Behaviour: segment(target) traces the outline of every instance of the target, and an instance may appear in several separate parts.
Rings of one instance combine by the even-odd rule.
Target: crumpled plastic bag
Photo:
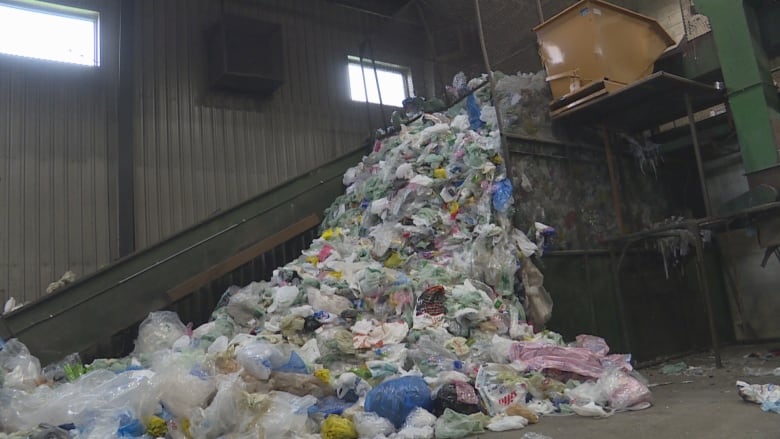
[[[518,370],[509,365],[495,364],[485,364],[479,368],[475,382],[476,389],[479,393],[488,412],[492,417],[505,412],[506,408],[516,402],[521,402],[525,401],[527,390]]]
[[[553,302],[551,297],[543,285],[544,276],[541,272],[529,259],[525,259],[522,264],[521,273],[527,299],[527,312],[529,320],[534,326],[542,326],[552,317]]]
[[[371,389],[371,385],[366,381],[361,378],[354,373],[350,372],[347,372],[339,376],[335,383],[336,394],[339,398],[349,402],[356,402],[361,397],[365,396]]]
[[[435,434],[437,439],[459,439],[475,433],[480,433],[484,431],[484,426],[481,420],[472,416],[458,413],[450,409],[446,409],[440,418],[438,418],[435,425]]]
[[[209,377],[195,376],[188,371],[177,368],[169,368],[156,375],[154,381],[156,388],[160,395],[160,401],[164,404],[165,408],[178,418],[188,418],[194,408],[203,406],[216,391],[216,383]]]
[[[780,413],[780,386],[772,384],[752,384],[742,381],[737,381],[736,383],[739,396],[746,401],[761,404],[762,410]]]
[[[354,416],[355,427],[360,438],[372,439],[378,436],[388,436],[395,432],[395,428],[389,420],[371,412],[367,412],[363,413],[359,413]]]
[[[0,389],[0,424],[7,430],[13,431],[34,429],[41,422],[57,425],[71,423],[83,425],[94,418],[95,413],[113,413],[119,410],[129,410],[138,418],[150,416],[159,409],[159,394],[153,383],[155,373],[149,370],[131,370],[116,374],[107,370],[96,370],[80,377],[77,381],[52,388],[41,386],[30,392],[9,388]]]
[[[186,327],[181,321],[176,313],[171,311],[158,311],[150,313],[144,321],[140,324],[135,349],[135,353],[150,353],[165,349],[170,349],[178,339],[185,335],[187,331]]]
[[[492,418],[486,427],[488,430],[497,432],[521,429],[528,425],[528,420],[522,416],[514,416],[500,415]]]
[[[614,414],[614,410],[606,410],[592,401],[583,405],[575,404],[571,405],[571,409],[577,414],[581,416],[588,417],[592,417],[603,418],[608,417]]]
[[[446,409],[450,409],[459,413],[467,414],[471,414],[480,412],[480,402],[478,397],[474,388],[470,383],[462,381],[456,381],[442,385],[436,393],[434,400],[434,414],[441,415]]]
[[[49,364],[41,371],[47,380],[56,383],[67,381],[73,381],[86,372],[85,368],[78,353],[73,353],[68,355],[59,362]]]
[[[609,347],[606,342],[603,338],[591,335],[581,334],[576,336],[575,346],[587,349],[599,356],[606,356],[609,352]]]
[[[16,339],[9,339],[4,345],[0,353],[0,374],[4,374],[3,381],[5,387],[19,389],[29,390],[33,389],[40,384],[42,380],[40,363],[38,359],[31,354],[28,349],[23,343]]]
[[[266,438],[298,437],[299,435],[306,434],[311,432],[307,424],[308,416],[308,409],[316,403],[317,399],[312,396],[297,396],[284,392],[273,392],[273,397],[262,422],[264,433]]]
[[[236,356],[237,361],[244,369],[248,373],[254,377],[263,380],[267,380],[274,368],[279,368],[287,363],[287,359],[279,348],[263,340],[256,340],[241,347]]]
[[[430,439],[434,437],[434,427],[437,419],[435,415],[422,408],[418,407],[413,410],[407,417],[402,428],[395,434],[389,437],[393,439]]]
[[[624,409],[636,410],[646,408],[652,405],[652,395],[648,387],[638,379],[621,369],[611,369],[598,379],[598,384],[602,386],[610,407],[616,410],[626,410]]]
[[[355,426],[351,420],[342,417],[338,415],[330,415],[323,423],[321,429],[322,439],[358,439],[358,435]]]
[[[399,378],[387,380],[375,387],[366,395],[365,404],[365,411],[374,412],[381,416],[390,420],[397,428],[401,427],[409,414],[416,408],[421,407],[427,410],[432,409],[432,402],[430,390],[426,382],[418,376],[407,376]]]

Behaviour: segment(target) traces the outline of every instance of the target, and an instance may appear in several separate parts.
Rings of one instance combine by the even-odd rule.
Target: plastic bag
[[[302,434],[310,433],[307,423],[308,417],[308,409],[316,403],[316,398],[312,396],[306,396],[300,397],[284,392],[273,392],[271,402],[263,419],[262,423],[265,436],[267,438],[297,437]]]
[[[115,413],[119,410],[128,410],[138,418],[149,417],[159,409],[158,394],[153,382],[154,372],[147,370],[130,370],[118,374],[105,370],[98,370],[89,373],[72,383],[66,383],[54,388],[41,386],[30,392],[7,388],[0,390],[0,425],[11,431],[32,429],[42,422],[57,425],[72,423],[79,425],[84,425],[95,418],[95,413]]]
[[[267,380],[270,376],[272,369],[279,368],[285,364],[287,360],[282,352],[276,347],[262,340],[256,340],[241,347],[237,354],[236,358],[238,362],[244,369],[248,373],[256,378],[263,380]]]
[[[159,399],[166,409],[178,418],[184,418],[189,417],[194,408],[203,406],[216,393],[216,384],[211,378],[192,375],[189,371],[178,368],[170,368],[155,376],[154,381],[156,389],[160,395]]]
[[[273,302],[268,308],[268,312],[272,313],[278,310],[288,308],[294,304],[298,296],[299,292],[298,287],[290,285],[275,288],[273,291]]]
[[[303,397],[304,396],[310,395],[316,398],[321,398],[334,395],[334,390],[328,383],[313,375],[305,375],[297,373],[274,372],[272,372],[268,381],[268,387],[273,390],[282,391],[295,395]]]
[[[472,130],[476,131],[485,125],[485,122],[481,120],[481,109],[474,95],[470,94],[467,98],[466,105],[470,127]]]
[[[483,423],[480,420],[470,416],[458,413],[450,409],[446,409],[441,417],[436,421],[435,430],[436,439],[459,439],[475,433],[480,433],[484,431]]]
[[[501,431],[505,431],[521,429],[528,425],[528,421],[525,417],[519,416],[514,416],[500,415],[491,419],[486,428],[489,430],[498,432]]]
[[[332,415],[327,417],[322,425],[321,429],[322,439],[358,439],[358,433],[352,421],[346,418],[344,418],[338,415]]]
[[[32,389],[42,382],[41,372],[41,368],[39,360],[31,354],[26,346],[17,339],[11,339],[5,342],[3,349],[0,352],[0,371],[4,372],[4,387],[20,389]]]
[[[371,389],[371,385],[367,382],[352,372],[348,372],[339,376],[335,383],[336,394],[339,398],[352,403],[357,402],[359,398],[365,396]]]
[[[59,362],[50,364],[44,368],[42,372],[46,379],[52,382],[56,382],[73,381],[86,372],[86,370],[82,363],[78,353],[74,353],[67,356]]]
[[[387,380],[374,388],[366,395],[365,404],[365,410],[375,413],[390,420],[397,427],[401,427],[407,417],[415,408],[420,407],[430,410],[432,406],[431,394],[427,384],[422,378],[415,376],[408,376]]]
[[[550,437],[539,433],[533,432],[526,432],[522,437],[521,439],[553,439]]]
[[[308,411],[309,415],[317,419],[322,419],[330,415],[341,415],[348,409],[354,405],[354,402],[350,402],[342,400],[335,396],[327,396],[321,399],[314,405],[310,407]]]
[[[602,386],[603,390],[607,397],[609,405],[612,409],[620,410],[629,409],[635,410],[649,407],[652,403],[652,394],[646,385],[633,376],[620,369],[612,369],[598,379],[598,385]]]
[[[193,437],[208,439],[214,439],[237,429],[245,420],[246,395],[240,385],[241,381],[237,373],[222,377],[217,383],[217,392],[206,409],[198,409],[194,411],[190,419],[191,424],[190,429]]]
[[[480,412],[479,399],[474,388],[471,384],[461,381],[456,381],[442,386],[436,393],[434,400],[434,404],[433,413],[439,417],[446,409],[451,409],[459,413],[471,414]]]
[[[176,340],[186,334],[187,328],[181,321],[176,313],[171,311],[159,311],[150,313],[144,321],[140,324],[138,337],[136,341],[135,350],[136,353],[150,353],[165,349],[170,349]]]
[[[553,304],[552,298],[543,285],[544,276],[538,268],[530,260],[526,259],[523,262],[521,272],[523,284],[525,288],[527,303],[527,312],[529,320],[534,326],[543,326],[550,318],[552,314]]]
[[[388,419],[381,417],[374,413],[367,412],[356,414],[354,418],[355,427],[360,438],[372,439],[378,436],[388,436],[396,431],[393,425]]]
[[[607,411],[602,407],[591,401],[583,405],[575,404],[571,405],[571,409],[577,414],[581,416],[588,417],[594,417],[603,418],[608,417],[614,414],[614,410]]]
[[[511,180],[507,179],[502,179],[493,184],[493,188],[492,201],[494,209],[503,213],[507,212],[513,201],[512,194],[513,190]]]
[[[762,410],[780,413],[780,386],[772,384],[749,384],[743,381],[737,381],[736,383],[739,396],[746,401],[761,404]]]
[[[534,424],[539,421],[539,417],[536,412],[532,410],[527,406],[520,402],[516,402],[506,408],[505,413],[508,416],[522,416],[527,420],[529,424]]]
[[[575,347],[557,346],[542,342],[517,342],[511,346],[509,358],[513,361],[519,361],[529,369],[539,371],[550,369],[575,373],[583,376],[597,378],[603,374],[604,370],[600,361],[600,357],[587,349]]]
[[[575,346],[587,349],[599,356],[606,356],[609,352],[609,347],[604,339],[600,337],[589,335],[582,334],[576,336]]]
[[[480,367],[476,377],[475,386],[481,397],[489,414],[495,416],[504,412],[506,408],[516,402],[521,402],[525,401],[527,390],[523,379],[517,370],[508,365],[492,364],[488,364]]]

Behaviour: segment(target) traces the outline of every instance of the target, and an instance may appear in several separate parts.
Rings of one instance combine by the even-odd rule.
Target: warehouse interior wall
[[[359,147],[373,129],[381,126],[380,107],[351,101],[347,76],[347,56],[359,56],[359,45],[365,39],[373,36],[373,49],[377,60],[410,67],[417,91],[425,92],[423,54],[421,48],[405,44],[403,31],[396,33],[387,28],[379,35],[382,19],[320,1],[241,1],[181,0],[169,1],[139,0],[136,7],[137,32],[135,54],[135,79],[137,86],[134,107],[134,193],[136,249],[144,248],[173,233]],[[205,84],[205,63],[203,33],[223,13],[281,23],[283,31],[285,83],[268,99],[209,91]],[[383,35],[392,35],[392,41],[379,41]]]
[[[117,96],[115,87],[118,71],[117,46],[118,2],[95,0],[69,0],[61,3],[100,12],[102,36],[100,68],[95,68],[1,55],[0,60],[0,302],[14,296],[19,303],[34,300],[68,269],[81,276],[94,271],[110,262],[115,254],[116,179]]]
[[[373,130],[384,124],[379,105],[351,101],[347,73],[347,57],[360,55],[360,44],[370,39],[372,52],[377,60],[409,67],[417,94],[430,95],[432,63],[425,44],[418,44],[422,28],[413,23],[400,23],[334,5],[323,0],[228,0],[224,2],[205,0],[63,0],[58,2],[100,12],[101,65],[96,69],[4,56],[0,60],[0,207],[0,301],[13,297],[20,303],[35,300],[68,269],[83,278],[129,252],[147,247],[185,228],[361,146]],[[285,83],[268,99],[208,90],[205,80],[204,32],[223,12],[280,23],[283,31]],[[385,108],[385,121],[393,109]]]

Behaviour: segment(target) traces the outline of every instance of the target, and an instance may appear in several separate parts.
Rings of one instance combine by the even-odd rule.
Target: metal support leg
[[[705,304],[713,352],[715,357],[715,362],[716,368],[723,368],[718,338],[715,324],[710,292],[709,283],[706,274],[706,269],[705,265],[703,247],[699,226],[693,225],[688,228],[693,235],[693,241],[696,253],[697,263],[697,274],[701,290]]]
[[[602,127],[602,132],[604,143],[609,174],[610,180],[613,203],[613,207],[616,219],[617,228],[620,234],[625,234],[626,232],[622,212],[620,188],[619,189],[617,178],[614,155],[612,149],[609,132],[606,127]]]
[[[695,154],[701,190],[704,203],[706,216],[712,216],[711,204],[706,183],[706,179],[704,171],[698,135],[689,94],[685,93],[684,97],[693,146]]]
[[[615,299],[618,308],[617,310],[624,342],[624,346],[627,352],[633,352],[632,346],[633,346],[628,326],[627,318],[620,286],[619,276],[620,264],[616,258],[613,246],[610,244],[609,251],[609,256]]]
[[[761,268],[765,268],[770,258],[773,254],[778,258],[778,261],[780,261],[780,246],[773,246],[766,249],[764,256],[761,263]]]

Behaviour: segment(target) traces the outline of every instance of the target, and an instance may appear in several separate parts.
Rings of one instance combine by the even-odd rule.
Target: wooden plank
[[[312,214],[273,235],[243,250],[222,262],[211,267],[207,270],[183,282],[167,291],[168,298],[173,302],[180,300],[202,286],[230,272],[256,258],[261,254],[266,252],[301,234],[320,223],[321,219],[316,214]]]

